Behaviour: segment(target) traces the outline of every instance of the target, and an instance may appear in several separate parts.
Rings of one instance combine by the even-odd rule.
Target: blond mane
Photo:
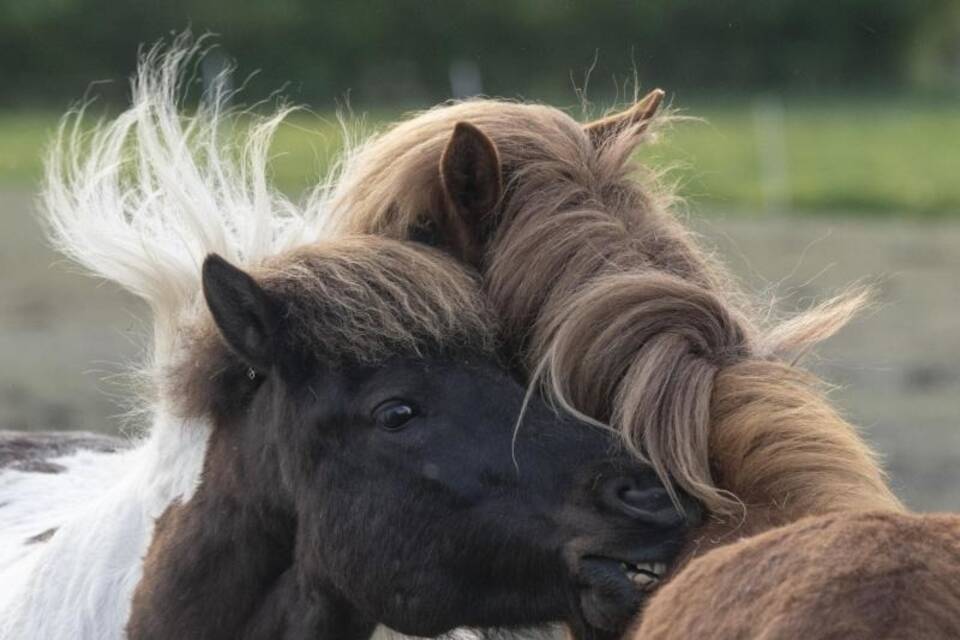
[[[873,454],[854,429],[831,408],[814,377],[791,363],[796,357],[843,326],[866,299],[862,292],[843,296],[783,322],[769,323],[727,273],[672,214],[673,196],[654,172],[632,160],[633,151],[669,118],[661,115],[651,122],[604,120],[607,131],[601,138],[561,111],[546,106],[491,100],[472,100],[440,106],[416,115],[365,142],[348,156],[342,176],[330,199],[330,221],[341,230],[409,238],[445,205],[438,165],[456,123],[469,121],[496,145],[502,163],[504,196],[495,213],[498,227],[483,259],[484,285],[505,329],[504,337],[534,380],[539,380],[561,406],[620,431],[625,446],[652,463],[663,478],[700,498],[719,517],[739,517],[744,506],[765,505],[754,517],[773,523],[856,504],[871,508],[900,509]]]

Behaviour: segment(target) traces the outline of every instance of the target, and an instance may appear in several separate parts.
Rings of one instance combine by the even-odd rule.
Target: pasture
[[[767,212],[831,215],[840,211],[846,214],[918,218],[960,216],[960,183],[955,178],[956,141],[960,139],[960,119],[952,102],[889,100],[881,96],[873,98],[840,99],[713,99],[673,97],[674,114],[691,119],[674,123],[657,143],[643,152],[652,165],[666,170],[686,199],[695,204],[753,214]],[[341,130],[334,113],[295,113],[278,134],[274,148],[274,178],[281,187],[293,193],[312,186],[340,148]],[[57,123],[58,113],[0,112],[0,187],[23,187],[32,184],[41,173],[41,153]],[[372,131],[402,115],[400,111],[380,111],[350,120],[359,124],[357,131]]]
[[[788,305],[802,306],[850,282],[866,278],[876,283],[879,305],[820,350],[814,367],[838,387],[833,396],[885,455],[898,492],[913,508],[960,510],[960,325],[960,222],[960,184],[955,178],[955,141],[960,139],[960,119],[947,106],[842,101],[816,104],[727,103],[683,110],[706,121],[677,124],[662,144],[644,151],[655,166],[670,167],[689,203],[691,221],[754,291],[785,297]],[[117,417],[130,409],[122,359],[135,360],[148,334],[139,305],[112,287],[71,272],[44,244],[31,201],[40,167],[39,153],[56,123],[55,115],[0,114],[0,221],[0,363],[0,427],[16,429],[83,429],[116,432],[124,423],[135,429],[137,416]],[[286,190],[297,191],[311,186],[338,148],[339,132],[334,118],[303,113],[281,130],[276,147],[275,178]],[[370,127],[395,116],[385,112],[367,120]],[[772,156],[781,167],[772,173],[762,165]]]

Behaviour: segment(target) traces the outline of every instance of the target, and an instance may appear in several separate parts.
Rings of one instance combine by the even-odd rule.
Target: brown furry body
[[[633,640],[685,640],[690,638],[787,640],[801,638],[859,640],[905,639],[928,640],[960,637],[960,517],[953,515],[911,515],[875,512],[854,514],[846,513],[810,518],[714,550],[695,560],[657,593],[646,608],[638,628],[627,636]]]

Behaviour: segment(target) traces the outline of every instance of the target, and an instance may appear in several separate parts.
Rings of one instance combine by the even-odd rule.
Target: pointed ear
[[[221,334],[229,346],[246,362],[254,368],[262,371],[269,369],[275,360],[274,343],[277,322],[272,303],[267,294],[251,276],[216,254],[209,254],[202,265],[202,283],[204,296],[208,307]]]
[[[488,240],[495,226],[495,210],[502,198],[502,171],[498,152],[494,142],[475,126],[466,122],[459,122],[456,126],[441,158],[440,173],[447,209],[439,223],[443,240],[460,260],[479,267]]]
[[[600,146],[611,134],[632,126],[638,126],[637,133],[644,131],[657,111],[665,95],[664,91],[660,89],[654,89],[631,107],[626,110],[589,123],[584,124],[584,129],[591,139],[595,147]]]

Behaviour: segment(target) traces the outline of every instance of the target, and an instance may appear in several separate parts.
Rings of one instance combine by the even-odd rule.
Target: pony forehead
[[[399,355],[420,355],[438,350],[465,350],[493,353],[495,349],[495,323],[479,287],[476,275],[440,251],[416,243],[372,236],[345,236],[308,245],[269,259],[250,272],[282,307],[284,328],[294,346],[313,350],[322,357],[371,362]]]

